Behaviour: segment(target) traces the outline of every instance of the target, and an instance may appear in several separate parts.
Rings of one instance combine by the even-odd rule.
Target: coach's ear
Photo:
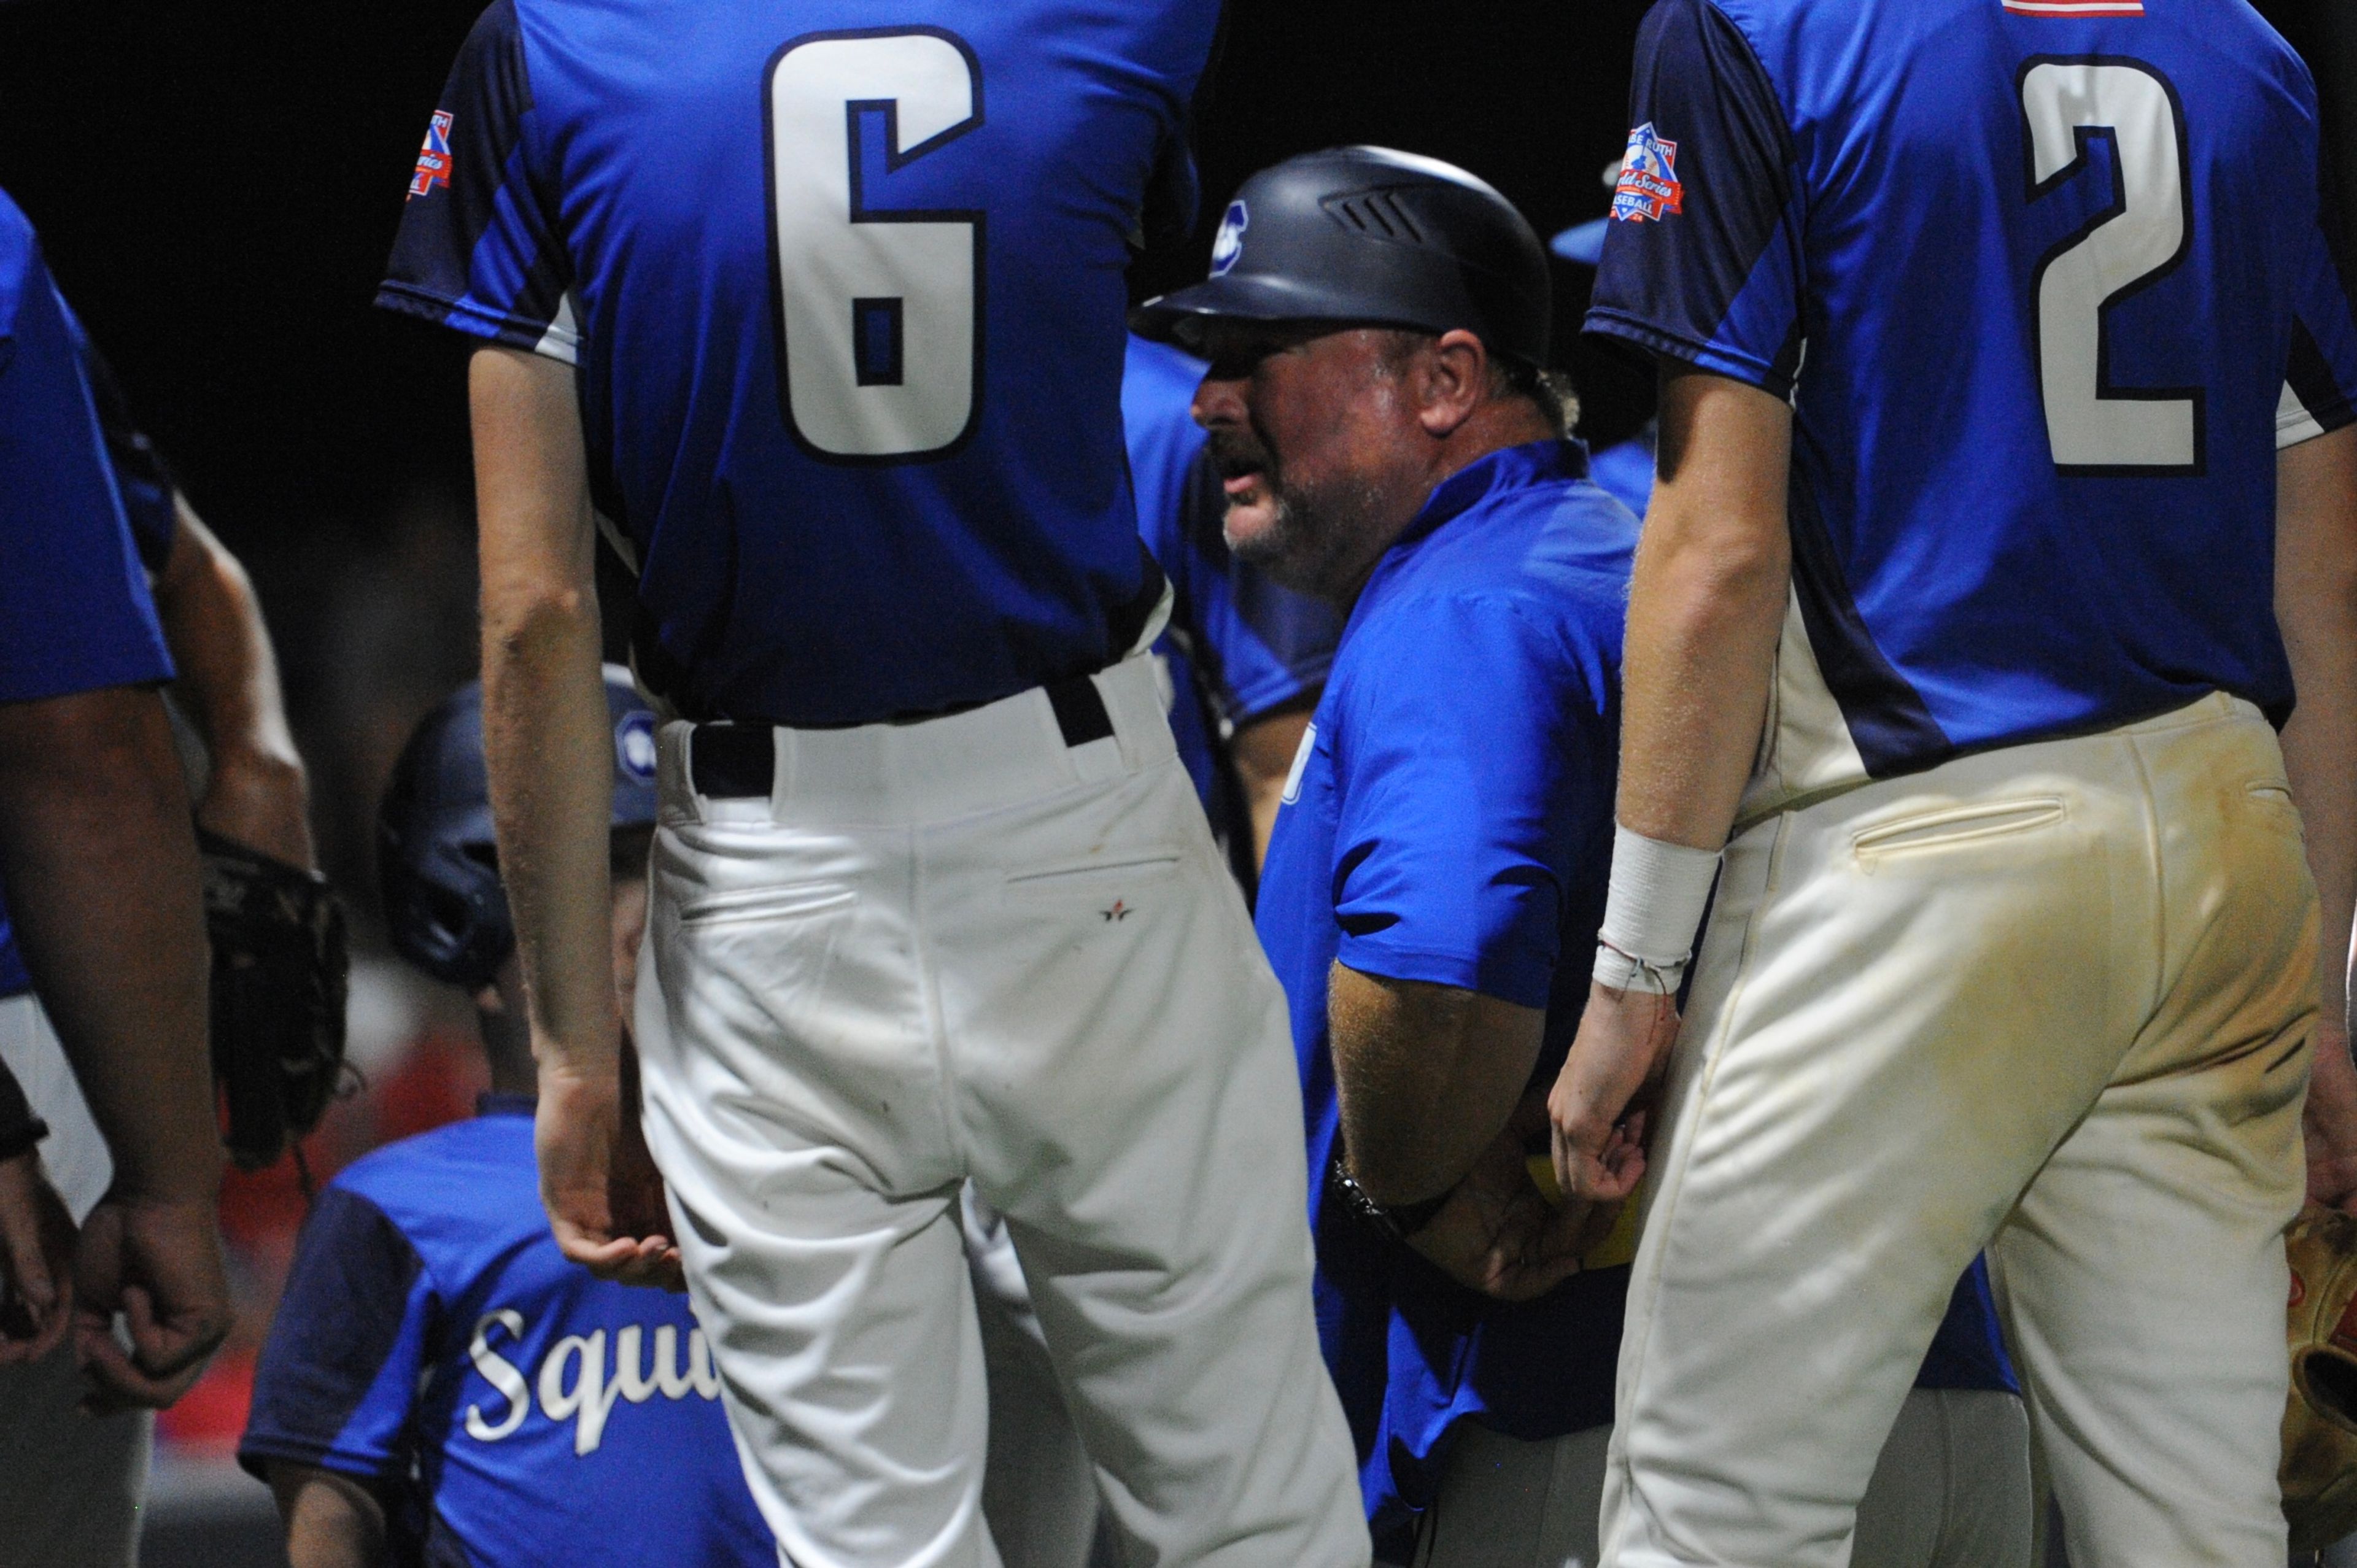
[[[1422,427],[1435,439],[1447,439],[1466,424],[1490,394],[1491,369],[1485,346],[1473,332],[1453,328],[1419,351],[1412,361],[1407,376]]]

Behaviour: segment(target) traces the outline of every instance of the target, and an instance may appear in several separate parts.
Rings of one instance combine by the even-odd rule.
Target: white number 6
[[[771,61],[766,86],[774,276],[781,330],[785,417],[800,441],[818,456],[845,461],[904,461],[939,454],[959,444],[974,424],[982,345],[976,308],[981,295],[983,214],[979,211],[870,209],[863,188],[863,126],[882,126],[881,166],[895,170],[983,124],[978,65],[960,40],[938,31],[904,29],[812,35],[789,42]]]

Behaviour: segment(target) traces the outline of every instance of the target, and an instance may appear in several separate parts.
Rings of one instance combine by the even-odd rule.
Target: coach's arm
[[[573,367],[527,352],[489,346],[473,353],[469,373],[480,561],[485,744],[501,875],[514,918],[539,1080],[536,1141],[544,1199],[564,1253],[605,1277],[637,1284],[678,1283],[678,1257],[635,1119],[623,1114],[612,956],[608,852],[613,768],[594,575],[595,534]]]
[[[1581,1204],[1558,1211],[1541,1197],[1526,1172],[1524,1143],[1547,1128],[1543,1098],[1528,1087],[1542,1042],[1544,1013],[1457,987],[1369,975],[1337,962],[1329,975],[1329,1030],[1347,1169],[1367,1197],[1387,1207],[1413,1205],[1447,1193],[1449,1200],[1407,1240],[1410,1245],[1462,1283],[1507,1300],[1541,1294],[1577,1269],[1589,1209]]]
[[[2294,673],[2298,704],[2281,738],[2292,793],[2304,821],[2309,860],[2319,898],[2321,1002],[2307,1117],[2309,1197],[2332,1206],[2357,1210],[2357,1069],[2351,1058],[2348,993],[2352,915],[2357,915],[2357,425],[2288,448],[2278,458],[2276,611]]]

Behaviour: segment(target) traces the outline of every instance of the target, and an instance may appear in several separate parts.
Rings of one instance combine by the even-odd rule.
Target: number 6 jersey
[[[2314,87],[2295,54],[2239,0],[1662,0],[1641,30],[1630,144],[1587,328],[1792,400],[1795,413],[1790,510],[1794,594],[1780,651],[1770,739],[1747,817],[1816,790],[1929,767],[1961,752],[2116,726],[2224,690],[2283,718],[2293,695],[2272,601],[2276,451],[2357,419],[2357,332],[2347,291],[2357,273],[2326,239]]]
[[[639,673],[685,714],[813,725],[866,723],[986,702],[1121,658],[1144,629],[1161,587],[1138,542],[1119,415],[1128,242],[1158,172],[1184,166],[1184,113],[1219,21],[1212,0],[732,0],[726,4],[497,0],[474,27],[429,127],[379,304],[576,365],[593,499],[639,580]]]

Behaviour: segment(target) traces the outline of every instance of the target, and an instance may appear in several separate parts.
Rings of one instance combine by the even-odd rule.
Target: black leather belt
[[[772,791],[776,768],[774,726],[759,723],[718,721],[694,724],[689,737],[689,769],[693,789],[709,799],[739,799],[769,796]],[[1114,728],[1102,694],[1090,675],[1075,675],[1052,682],[1044,688],[1066,746],[1077,746],[1114,736]]]

